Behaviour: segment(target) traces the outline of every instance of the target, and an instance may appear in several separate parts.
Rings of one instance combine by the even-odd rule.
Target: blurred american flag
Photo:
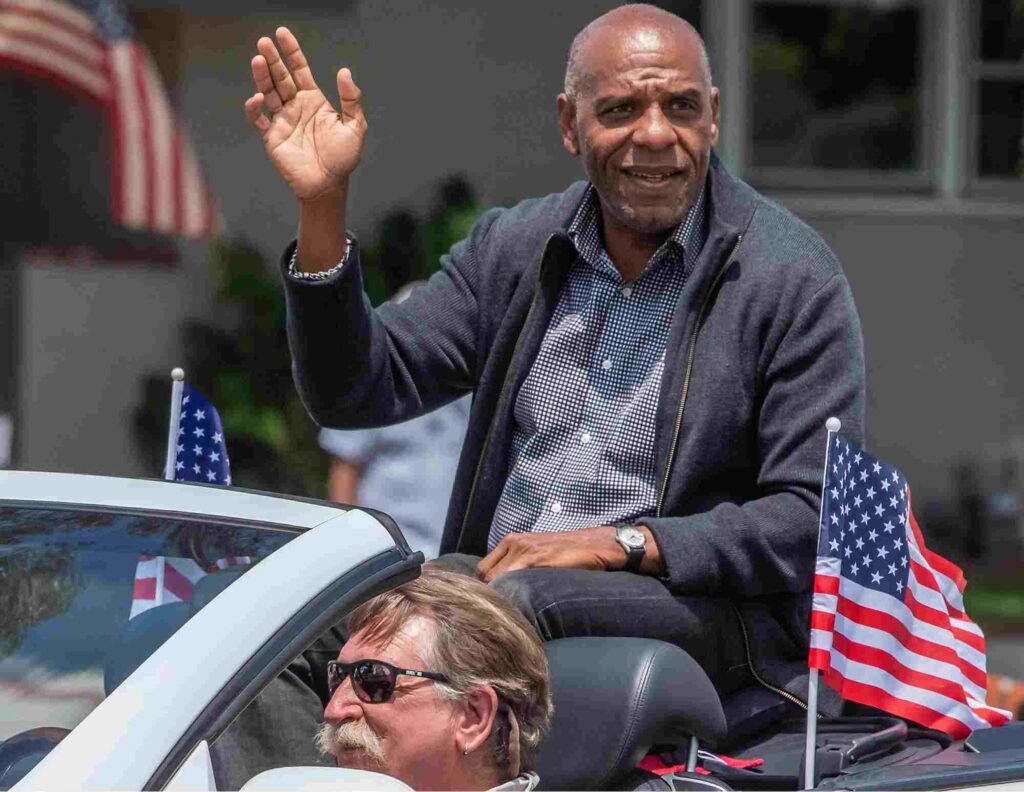
[[[177,122],[167,94],[148,51],[135,38],[132,28],[115,0],[0,0],[0,65],[58,85],[106,109],[111,131],[111,208],[114,219],[130,229],[193,237],[211,234],[217,230],[217,215],[196,157],[183,126]]]

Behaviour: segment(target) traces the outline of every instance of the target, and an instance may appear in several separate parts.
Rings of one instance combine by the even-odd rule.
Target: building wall
[[[353,191],[349,221],[358,234],[371,234],[375,218],[400,204],[425,209],[441,176],[464,172],[488,204],[509,204],[520,198],[561,189],[581,174],[580,165],[562,151],[555,122],[555,103],[569,41],[586,20],[616,3],[542,3],[535,0],[483,7],[469,0],[444,3],[354,3],[343,12],[185,16],[181,70],[181,103],[230,233],[250,238],[273,261],[295,231],[296,205],[243,120],[242,103],[252,92],[248,66],[257,38],[285,21],[295,30],[328,97],[335,100],[334,71],[349,64],[362,91],[371,134]],[[862,316],[869,367],[870,447],[905,467],[920,498],[948,498],[951,464],[1024,427],[1020,404],[1024,376],[1016,364],[1024,290],[1019,250],[1024,249],[1024,211],[1008,210],[1001,217],[933,210],[924,202],[893,212],[860,202],[832,201],[824,210],[813,197],[782,198],[830,241],[848,272]],[[138,376],[150,370],[168,370],[182,357],[176,327],[182,319],[209,311],[211,289],[200,245],[188,245],[177,268],[33,263],[24,274],[20,466],[148,476],[133,445],[129,415],[138,397]]]

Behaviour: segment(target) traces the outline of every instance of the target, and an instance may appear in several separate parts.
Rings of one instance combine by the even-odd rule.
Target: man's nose
[[[659,150],[673,145],[675,141],[675,131],[658,104],[652,103],[638,120],[633,135],[633,143],[654,150]]]
[[[324,711],[324,720],[335,725],[348,720],[356,720],[362,717],[362,703],[355,694],[350,680],[347,677],[335,691]]]

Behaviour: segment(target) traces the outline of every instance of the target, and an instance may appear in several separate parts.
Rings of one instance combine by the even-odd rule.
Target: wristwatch
[[[646,536],[642,531],[632,526],[618,526],[616,530],[616,541],[626,550],[627,560],[624,569],[630,572],[638,572],[645,554]]]

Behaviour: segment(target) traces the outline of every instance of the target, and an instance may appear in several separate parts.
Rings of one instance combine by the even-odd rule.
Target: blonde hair
[[[364,630],[370,640],[385,642],[392,640],[411,619],[424,616],[434,623],[432,645],[420,648],[427,669],[444,673],[450,681],[433,685],[440,697],[456,701],[477,687],[491,686],[499,698],[499,713],[492,728],[491,743],[494,764],[499,768],[509,768],[510,778],[522,770],[532,769],[534,753],[548,727],[553,709],[549,690],[547,661],[540,640],[533,628],[508,598],[470,576],[425,566],[420,577],[374,598],[356,608],[346,620],[350,634]]]

